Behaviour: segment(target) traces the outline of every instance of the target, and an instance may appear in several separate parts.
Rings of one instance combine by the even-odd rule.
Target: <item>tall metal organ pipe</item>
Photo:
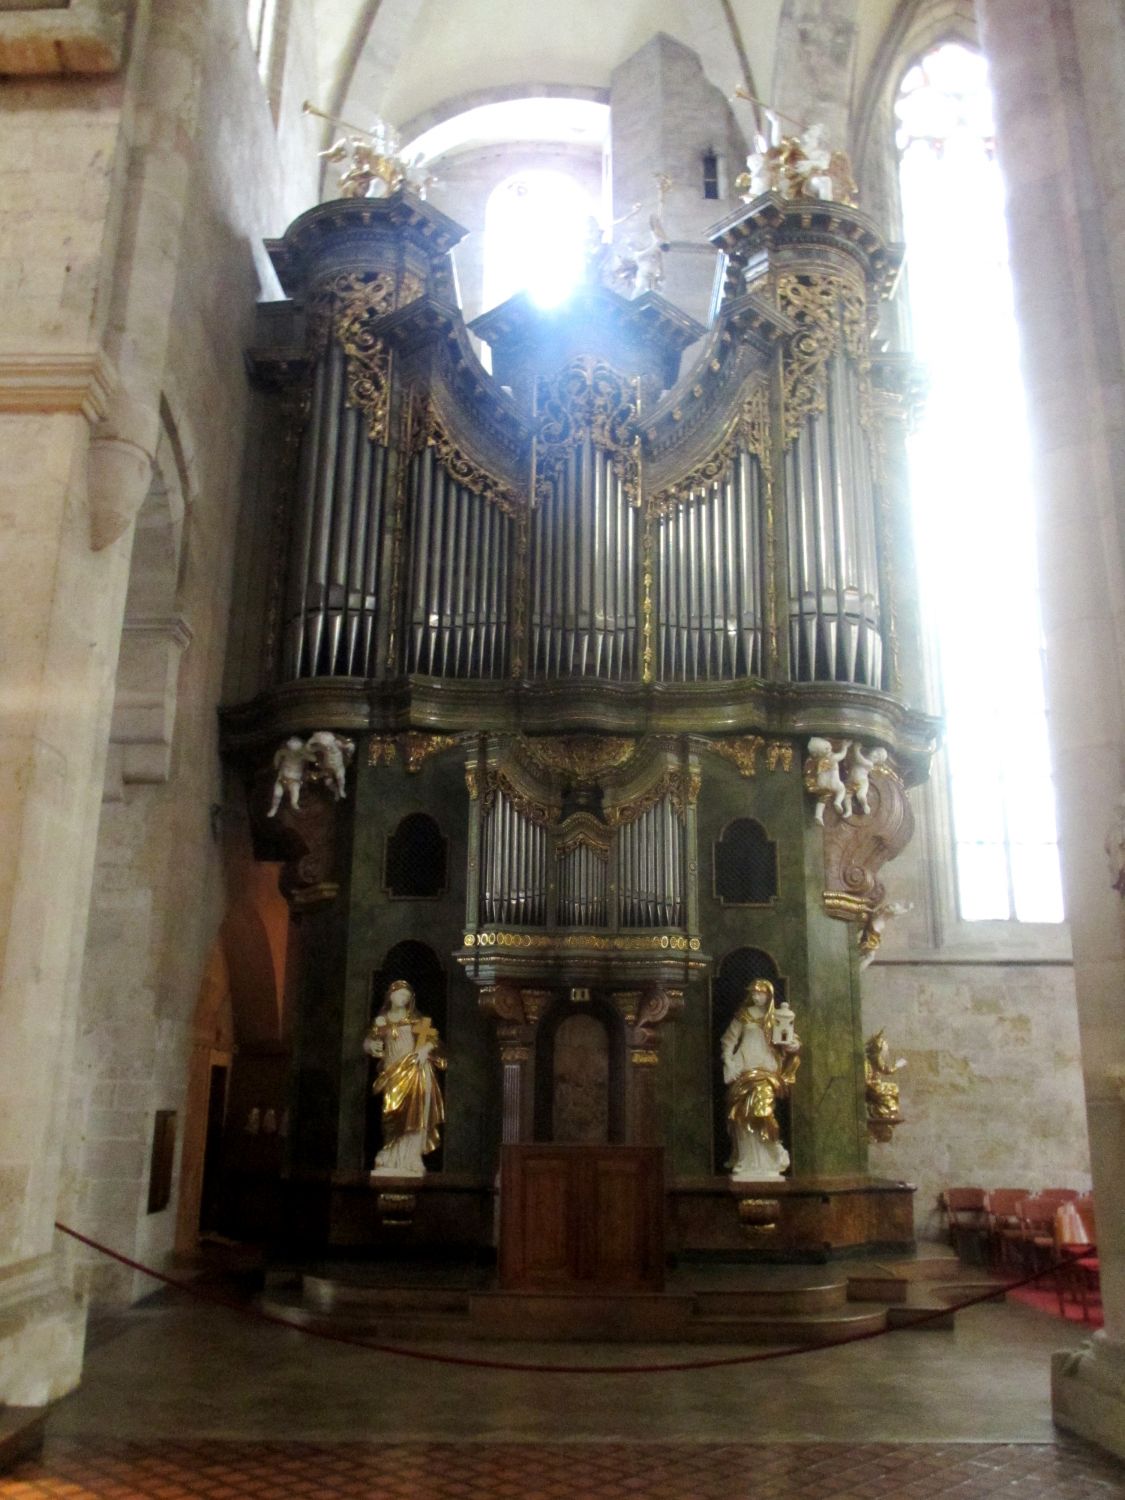
[[[483,924],[544,925],[546,918],[547,874],[547,842],[544,828],[520,812],[501,789],[497,789],[491,807],[483,819],[480,894],[480,919]]]
[[[369,438],[365,413],[347,404],[345,354],[331,338],[312,376],[308,417],[302,441],[290,538],[285,604],[283,674],[287,680],[312,676],[374,676],[374,638],[385,524],[386,449]]]
[[[411,460],[407,481],[409,535],[405,593],[409,611],[405,671],[440,677],[501,678],[508,673],[508,580],[514,537],[513,518],[482,496],[454,481],[438,461],[432,447],[427,446]]]
[[[636,593],[637,511],[629,504],[621,478],[614,469],[611,456],[586,438],[579,442],[560,467],[548,495],[536,508],[531,520],[529,587],[532,673],[539,676],[586,676],[617,679],[633,675],[637,658],[637,602]]]
[[[683,926],[685,881],[683,832],[680,820],[670,799],[665,797],[633,820],[620,826],[617,834],[621,921],[623,927],[653,928],[665,926],[678,927]]]
[[[825,411],[809,414],[786,454],[784,469],[789,547],[789,616],[791,676],[797,680],[833,680],[882,686],[882,644],[874,490],[868,439],[862,425],[857,381],[846,357],[837,353],[827,361]]]
[[[721,476],[670,509],[659,521],[656,540],[655,595],[658,676],[664,681],[719,680],[764,675],[763,635],[764,563],[764,496],[760,466],[755,456],[741,449]]]

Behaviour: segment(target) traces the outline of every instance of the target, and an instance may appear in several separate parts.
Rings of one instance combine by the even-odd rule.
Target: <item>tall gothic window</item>
[[[948,42],[929,53],[905,74],[896,105],[910,312],[915,350],[928,369],[927,415],[912,442],[911,463],[920,572],[928,617],[935,622],[951,790],[960,913],[965,920],[1062,921],[1053,782],[1047,740],[1030,457],[1004,217],[1003,189],[994,152],[991,96],[984,57],[963,45]]]

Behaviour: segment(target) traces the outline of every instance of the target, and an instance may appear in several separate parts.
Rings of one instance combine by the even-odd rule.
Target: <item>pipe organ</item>
[[[592,279],[550,311],[519,295],[465,327],[456,304],[449,254],[463,231],[431,205],[404,191],[318,205],[267,247],[287,296],[262,308],[251,363],[258,407],[256,487],[249,499],[238,699],[221,711],[224,754],[246,781],[255,853],[283,864],[282,886],[297,916],[302,979],[295,1011],[288,1174],[320,1185],[322,1238],[332,1239],[343,1183],[361,1184],[372,1133],[362,1036],[389,980],[409,978],[442,1031],[449,1055],[447,1133],[434,1183],[487,1240],[487,1198],[500,1142],[551,1137],[553,1099],[581,1097],[568,1037],[603,1037],[610,1104],[586,1112],[622,1141],[663,1141],[684,1248],[721,1248],[745,1234],[728,1214],[717,1045],[751,979],[767,977],[795,1010],[804,1052],[786,1127],[794,1180],[868,1182],[856,936],[886,894],[877,869],[909,836],[908,786],[925,775],[936,726],[914,706],[919,656],[894,603],[912,559],[900,488],[904,379],[869,343],[878,299],[891,291],[899,258],[856,207],[766,194],[716,225],[711,237],[721,271],[711,326],[703,328],[653,291],[630,301]],[[357,747],[345,796],[311,768],[299,807],[269,808],[274,756],[326,730]],[[850,745],[863,746],[872,789],[866,815],[811,799]],[[386,872],[391,837],[398,870],[421,826],[418,860],[444,850],[439,870],[395,885]],[[741,895],[744,829],[770,851],[769,870]],[[810,738],[830,751],[801,776]],[[492,373],[481,365],[474,338],[490,346]],[[580,1011],[597,1025],[562,1025]]]

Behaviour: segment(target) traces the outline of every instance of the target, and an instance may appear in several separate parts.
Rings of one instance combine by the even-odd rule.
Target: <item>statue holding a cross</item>
[[[376,1156],[371,1176],[417,1177],[424,1174],[423,1156],[435,1150],[440,1142],[440,1127],[444,1120],[444,1105],[437,1072],[447,1064],[431,1019],[418,1013],[413,987],[404,980],[395,980],[388,986],[385,998],[364,1040],[364,1051],[379,1063],[373,1091],[382,1095],[383,1145]]]

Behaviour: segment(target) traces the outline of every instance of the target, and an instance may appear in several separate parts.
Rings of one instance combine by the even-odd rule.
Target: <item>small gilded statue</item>
[[[273,762],[275,777],[270,808],[267,815],[275,818],[285,798],[293,812],[300,812],[300,793],[308,781],[325,783],[336,802],[346,797],[346,769],[354,755],[354,741],[326,730],[315,731],[305,742],[298,736],[290,736],[276,753]]]
[[[336,801],[346,799],[346,768],[353,758],[355,749],[354,741],[348,737],[338,735],[330,731],[321,730],[313,733],[307,741],[307,748],[312,754],[316,768],[316,777],[327,785]]]
[[[786,1003],[776,1004],[773,984],[765,978],[751,982],[744,1001],[722,1037],[720,1045],[732,1155],[727,1165],[734,1181],[779,1179],[789,1166],[790,1156],[782,1143],[775,1113],[776,1100],[788,1096],[799,1066],[800,1042],[794,1027],[794,1013]]]
[[[868,798],[871,771],[886,764],[889,757],[884,747],[874,747],[867,756],[860,745],[853,744],[846,769],[845,782],[845,815],[850,816],[855,810],[864,815],[869,815],[871,811]]]
[[[866,1041],[864,1066],[868,1132],[873,1140],[885,1144],[892,1139],[895,1126],[904,1122],[900,1110],[899,1086],[893,1079],[895,1073],[906,1067],[906,1060],[900,1057],[892,1066],[885,1031],[881,1029]]]
[[[445,1109],[437,1070],[446,1068],[446,1060],[431,1019],[418,1013],[413,987],[404,980],[395,980],[388,986],[383,1003],[365,1037],[363,1050],[379,1064],[372,1091],[382,1095],[383,1145],[375,1159],[371,1176],[419,1177],[426,1173],[422,1157],[438,1148]]]

